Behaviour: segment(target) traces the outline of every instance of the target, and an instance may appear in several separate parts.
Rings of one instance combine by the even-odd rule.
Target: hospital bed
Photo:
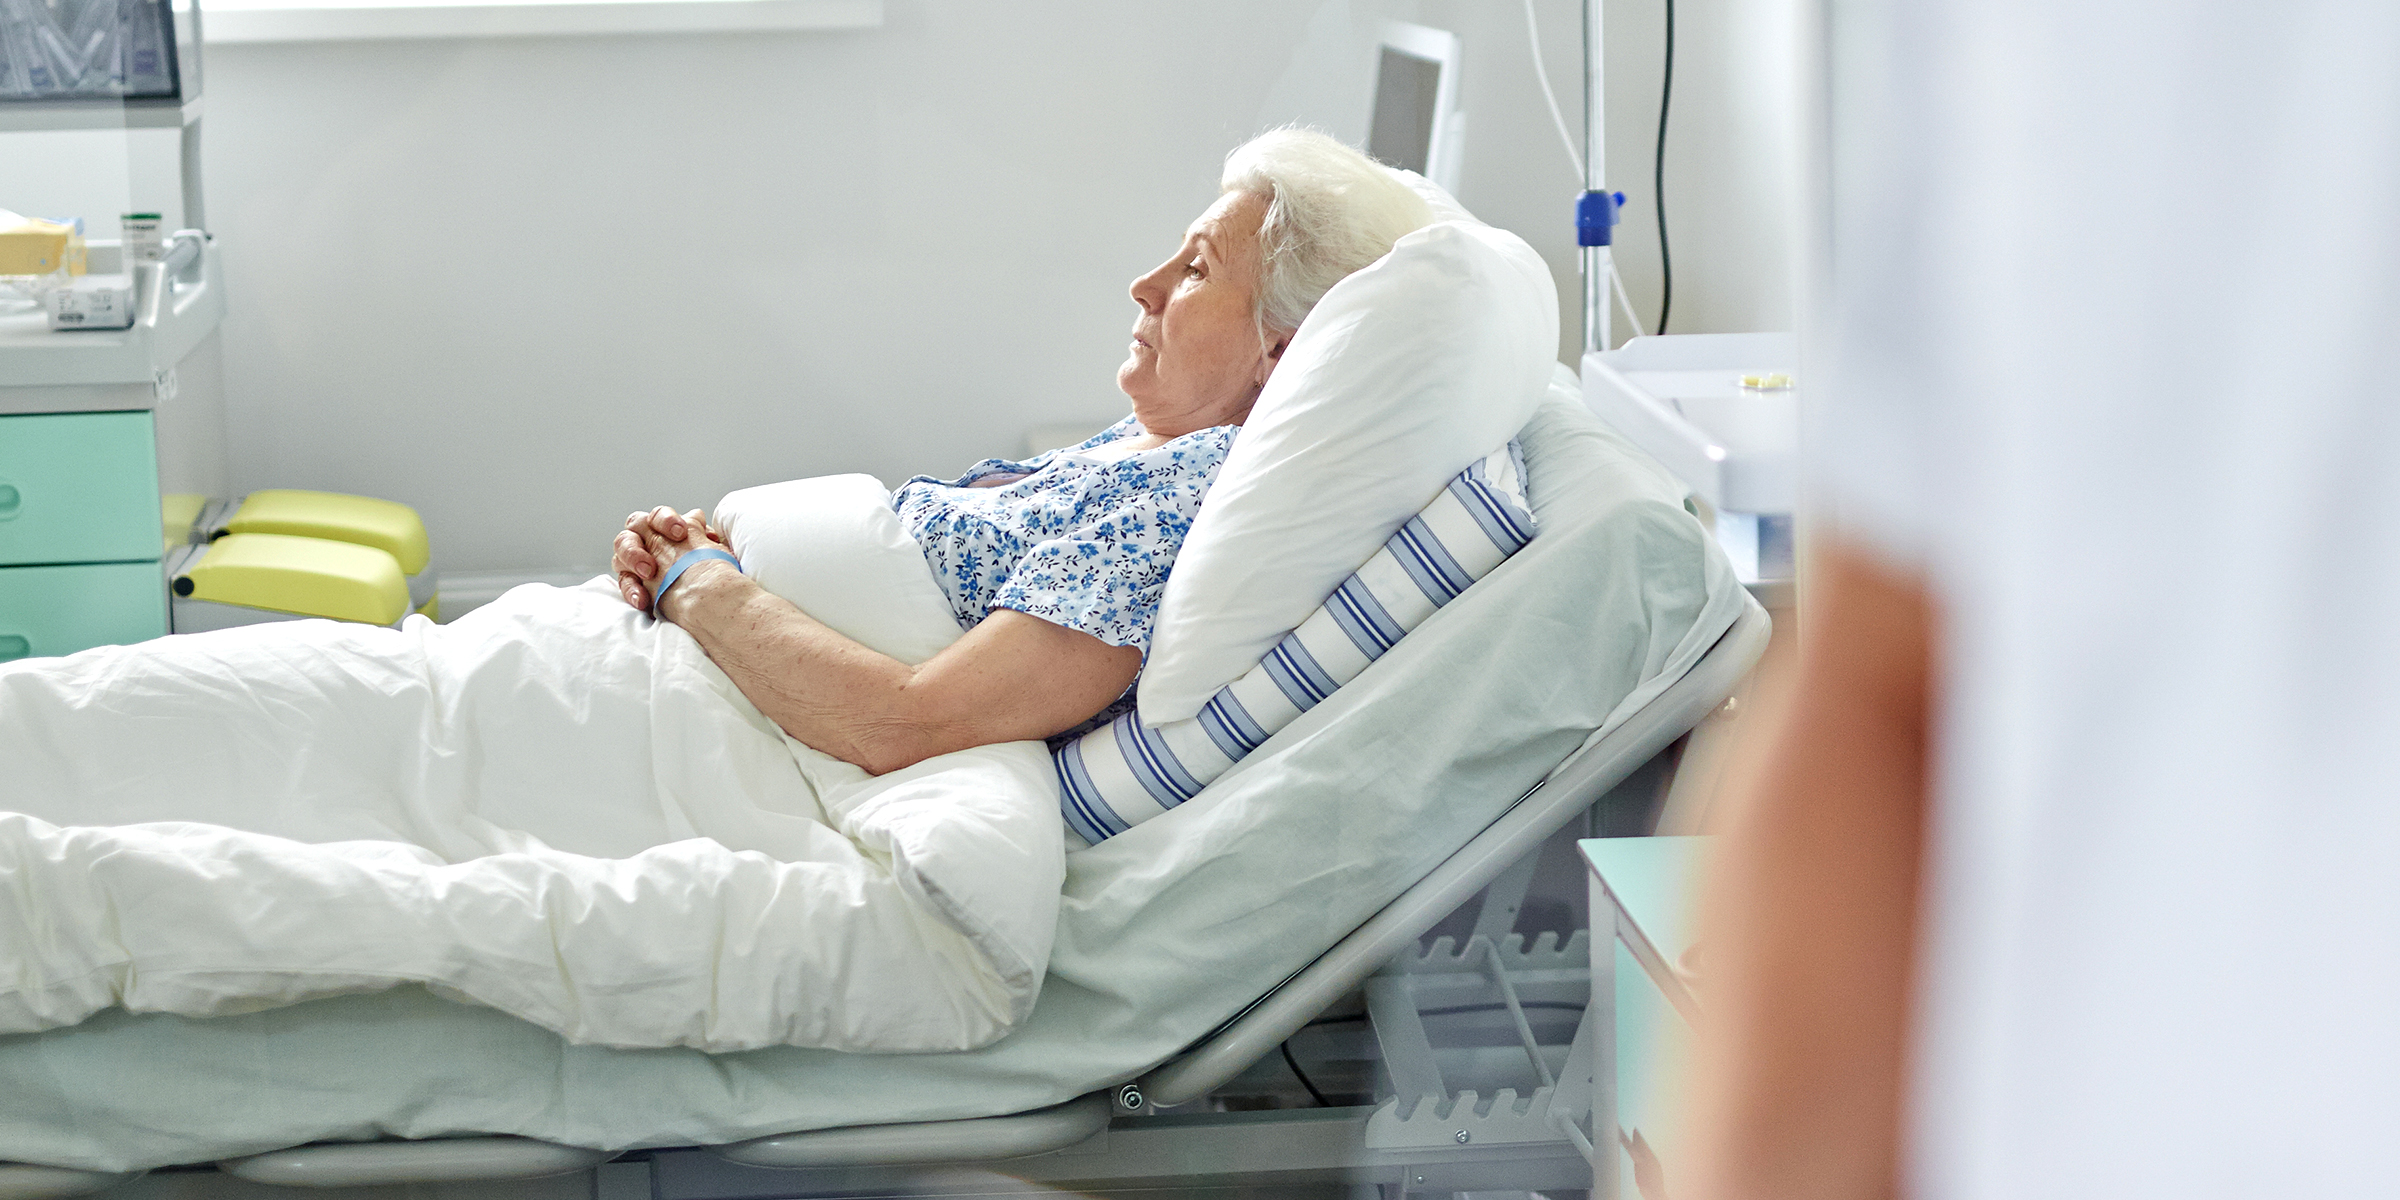
[[[1579,1188],[1590,1185],[1588,1116],[1599,1087],[1594,1043],[1607,1035],[1587,1007],[1570,1028],[1557,1019],[1587,979],[1585,938],[1523,940],[1510,932],[1544,842],[1595,810],[1649,805],[1683,735],[1722,706],[1765,648],[1768,618],[1734,586],[1725,598],[1713,587],[1703,614],[1730,614],[1693,660],[1650,681],[1647,698],[1547,771],[1380,908],[1220,1024],[1132,1078],[1061,1101],[997,1115],[865,1123],[755,1136],[723,1144],[646,1150],[617,1162],[610,1153],[526,1137],[441,1137],[307,1145],[223,1158],[221,1170],[258,1183],[304,1186],[461,1182],[595,1170],[599,1200],[748,1200],[797,1195],[1153,1187],[1172,1179],[1376,1183],[1407,1190]],[[1204,1101],[1246,1076],[1284,1071],[1278,1050],[1343,1006],[1363,1007],[1389,1097],[1383,1104],[1222,1112]],[[1434,1048],[1416,1011],[1427,997],[1487,1009],[1540,1083],[1505,1094],[1461,1095],[1474,1076]],[[125,1174],[0,1166],[0,1200],[73,1195],[107,1186]],[[1421,946],[1423,936],[1481,893],[1462,936]],[[1549,414],[1578,437],[1613,442],[1582,414]],[[904,1081],[909,1059],[878,1060]]]

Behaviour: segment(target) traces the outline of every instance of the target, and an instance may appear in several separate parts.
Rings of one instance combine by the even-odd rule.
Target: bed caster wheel
[[[1116,1102],[1120,1111],[1130,1113],[1140,1112],[1145,1106],[1146,1099],[1138,1086],[1129,1084],[1120,1088],[1116,1096]]]

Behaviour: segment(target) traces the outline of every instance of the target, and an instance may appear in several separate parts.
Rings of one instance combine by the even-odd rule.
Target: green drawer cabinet
[[[142,561],[157,561],[161,550],[156,448],[151,414],[145,411],[0,416],[0,565]]]
[[[98,645],[121,644],[161,636],[168,631],[167,602],[161,564],[160,501],[153,417],[148,411],[0,415],[0,660],[68,654]]]
[[[167,601],[162,567],[157,561],[146,562],[0,568],[0,659],[62,655],[101,645],[130,643],[164,635],[167,625]]]

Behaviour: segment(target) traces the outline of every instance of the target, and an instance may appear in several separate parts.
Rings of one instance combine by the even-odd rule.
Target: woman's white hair
[[[1262,332],[1296,330],[1315,305],[1337,282],[1386,254],[1400,237],[1434,220],[1429,204],[1388,169],[1330,135],[1309,128],[1283,127],[1259,135],[1228,154],[1221,180],[1221,191],[1255,193],[1269,201],[1259,233],[1261,259],[1255,313]]]

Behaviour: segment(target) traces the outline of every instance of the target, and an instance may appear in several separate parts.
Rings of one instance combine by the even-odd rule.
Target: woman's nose
[[[1163,290],[1158,284],[1165,272],[1162,268],[1136,278],[1129,287],[1129,294],[1136,304],[1149,313],[1157,313]]]

